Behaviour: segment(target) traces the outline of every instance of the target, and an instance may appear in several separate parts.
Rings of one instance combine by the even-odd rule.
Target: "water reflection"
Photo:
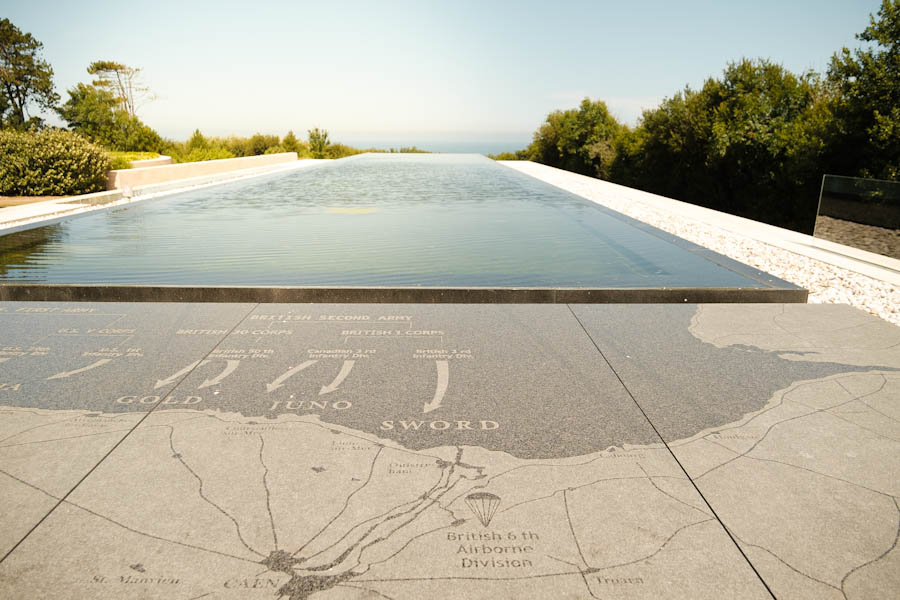
[[[7,279],[17,279],[39,277],[40,269],[35,270],[34,266],[40,264],[42,258],[48,251],[48,247],[61,244],[68,237],[65,228],[60,224],[56,224],[22,231],[0,237],[0,277]]]
[[[622,216],[478,155],[361,155],[288,173],[194,191],[66,221],[56,226],[57,232],[35,230],[30,236],[46,236],[46,243],[34,243],[28,257],[9,258],[0,278],[61,283],[127,283],[189,285],[217,285],[646,287],[727,286],[759,287],[755,283],[628,224]]]

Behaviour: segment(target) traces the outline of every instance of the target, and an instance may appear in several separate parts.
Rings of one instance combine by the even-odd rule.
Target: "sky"
[[[523,148],[550,111],[576,107],[583,97],[604,100],[618,120],[634,126],[641,113],[688,85],[697,89],[708,77],[720,75],[728,62],[743,58],[767,58],[794,72],[825,71],[831,55],[842,47],[859,47],[854,35],[864,29],[881,0],[713,0],[473,1],[465,0],[371,1],[156,0],[152,2],[0,0],[0,15],[44,44],[43,55],[53,68],[56,87],[64,101],[74,84],[91,80],[85,69],[93,60],[112,60],[143,69],[142,76],[158,98],[138,109],[139,118],[166,137],[185,140],[195,128],[211,135],[296,132],[304,140],[308,128],[327,128],[332,140],[358,145],[402,146],[495,152]]]

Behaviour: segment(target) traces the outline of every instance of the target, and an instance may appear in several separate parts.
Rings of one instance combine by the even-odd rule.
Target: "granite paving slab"
[[[170,395],[201,400],[186,404],[160,404],[0,565],[0,596],[69,598],[430,598],[771,598],[766,589],[566,305],[276,305],[260,305],[210,352],[167,363],[171,376],[194,364]]]
[[[900,328],[844,305],[782,305],[604,306],[572,305],[573,311],[696,485],[778,598],[896,598],[900,593],[900,552],[897,548],[900,521]]]
[[[0,303],[0,490],[4,506],[0,516],[0,558],[16,545],[158,402],[191,406],[197,399],[169,394],[186,371],[175,377],[168,377],[174,369],[205,355],[247,314],[254,305],[81,303]],[[201,332],[205,334],[189,335],[185,332]]]

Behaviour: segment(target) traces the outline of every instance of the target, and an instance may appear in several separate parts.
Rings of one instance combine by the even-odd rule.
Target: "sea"
[[[350,138],[337,138],[333,140],[358,148],[398,149],[402,147],[410,147],[414,146],[419,149],[439,153],[470,153],[487,155],[492,154],[498,154],[502,152],[514,152],[525,148],[530,143],[530,139],[503,141],[495,141],[425,140],[417,140],[413,138],[409,140],[401,140],[355,139]]]

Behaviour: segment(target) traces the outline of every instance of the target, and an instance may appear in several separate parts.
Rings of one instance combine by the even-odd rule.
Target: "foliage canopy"
[[[688,88],[663,102],[657,109],[645,111],[638,129],[618,138],[616,159],[611,172],[612,180],[656,193],[800,230],[809,227],[810,203],[815,203],[821,176],[821,158],[826,145],[830,115],[825,88],[817,76],[811,73],[797,76],[768,61],[744,60],[728,65],[721,79],[710,78],[697,92]]]
[[[49,64],[41,58],[42,43],[38,41],[29,33],[24,33],[11,23],[6,17],[0,20],[0,127],[40,127],[43,121],[37,117],[28,117],[28,106],[33,103],[42,109],[52,109],[60,99],[55,92],[52,79],[53,71]]]
[[[626,130],[610,113],[605,103],[585,98],[578,109],[551,112],[534,135],[532,144],[526,149],[525,154],[532,160],[586,175],[604,178],[608,178],[614,155],[615,141]]]
[[[88,73],[97,77],[92,83],[95,87],[108,91],[115,97],[121,109],[132,117],[136,117],[136,110],[138,103],[153,98],[150,89],[144,83],[141,77],[142,68],[135,68],[113,61],[102,60],[92,62],[87,69]]]
[[[330,144],[328,130],[321,130],[317,127],[311,130],[308,130],[308,146],[313,158],[326,158],[328,148]]]
[[[871,16],[869,26],[856,37],[867,45],[852,52],[846,48],[833,56],[825,79],[812,72],[797,75],[770,61],[744,59],[729,64],[719,78],[709,78],[699,90],[687,88],[664,100],[657,108],[645,111],[634,130],[618,124],[602,103],[585,99],[578,109],[552,112],[534,134],[534,141],[525,150],[496,157],[531,160],[809,233],[824,173],[900,180],[900,0],[883,0],[877,16]]]
[[[836,86],[839,93],[835,101],[836,137],[830,159],[833,169],[841,173],[884,179],[900,180],[900,0],[884,0],[876,17],[870,15],[870,25],[855,37],[869,45],[851,52],[846,47],[832,57],[828,72],[829,81]]]
[[[120,99],[107,89],[89,84],[80,83],[68,90],[69,98],[64,104],[57,108],[57,112],[72,130],[86,137],[93,142],[111,150],[128,151],[145,151],[160,152],[164,144],[162,138],[152,129],[120,107]]]

